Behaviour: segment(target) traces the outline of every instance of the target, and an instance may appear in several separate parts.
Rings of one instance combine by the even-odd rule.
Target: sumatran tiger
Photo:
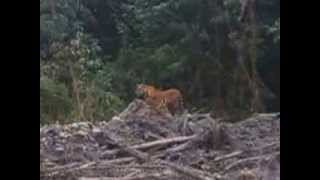
[[[183,100],[182,95],[180,91],[176,89],[172,89],[162,90],[157,89],[153,86],[144,84],[138,84],[136,88],[136,94],[140,96],[143,96],[146,103],[159,110],[159,109],[163,108],[167,108],[172,115],[178,114],[182,113],[184,108],[183,105]]]

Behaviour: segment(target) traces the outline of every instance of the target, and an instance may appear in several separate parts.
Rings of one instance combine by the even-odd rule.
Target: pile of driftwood
[[[275,180],[280,179],[280,117],[275,114],[260,114],[246,120],[233,124],[224,123],[211,118],[209,114],[193,114],[185,113],[179,117],[163,116],[154,111],[141,100],[135,100],[120,114],[107,122],[92,123],[88,122],[80,122],[67,125],[56,124],[40,128],[40,178],[44,180],[52,179],[107,180],[147,180],[151,179],[180,180],[196,179],[201,180],[214,180],[231,179],[248,180],[252,179]]]

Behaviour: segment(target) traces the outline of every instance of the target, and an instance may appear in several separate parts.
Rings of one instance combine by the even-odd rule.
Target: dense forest
[[[93,121],[107,120],[128,105],[135,97],[135,86],[139,83],[151,84],[162,89],[176,88],[182,91],[187,110],[209,112],[216,116],[236,120],[256,112],[270,112],[280,111],[280,0],[125,0],[40,0],[40,123],[65,122],[88,120]]]

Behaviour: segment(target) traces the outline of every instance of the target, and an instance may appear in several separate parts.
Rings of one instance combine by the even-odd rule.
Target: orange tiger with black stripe
[[[179,90],[175,89],[160,90],[151,85],[142,84],[138,84],[136,88],[136,93],[138,94],[142,94],[146,103],[157,109],[162,108],[167,108],[173,116],[175,114],[180,114],[182,113],[184,108],[183,105],[183,100],[181,92]]]

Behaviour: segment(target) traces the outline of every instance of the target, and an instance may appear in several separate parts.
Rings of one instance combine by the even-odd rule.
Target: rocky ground
[[[209,114],[191,114],[185,113],[178,117],[173,117],[168,114],[164,116],[156,113],[141,100],[134,100],[124,111],[110,121],[94,123],[88,122],[79,122],[67,125],[58,124],[40,127],[40,179],[45,180],[54,179],[73,180],[77,179],[82,180],[147,180],[151,179],[180,180],[196,179],[201,180],[238,180],[280,180],[280,116],[276,114],[260,114],[237,123],[231,124],[212,119]]]

